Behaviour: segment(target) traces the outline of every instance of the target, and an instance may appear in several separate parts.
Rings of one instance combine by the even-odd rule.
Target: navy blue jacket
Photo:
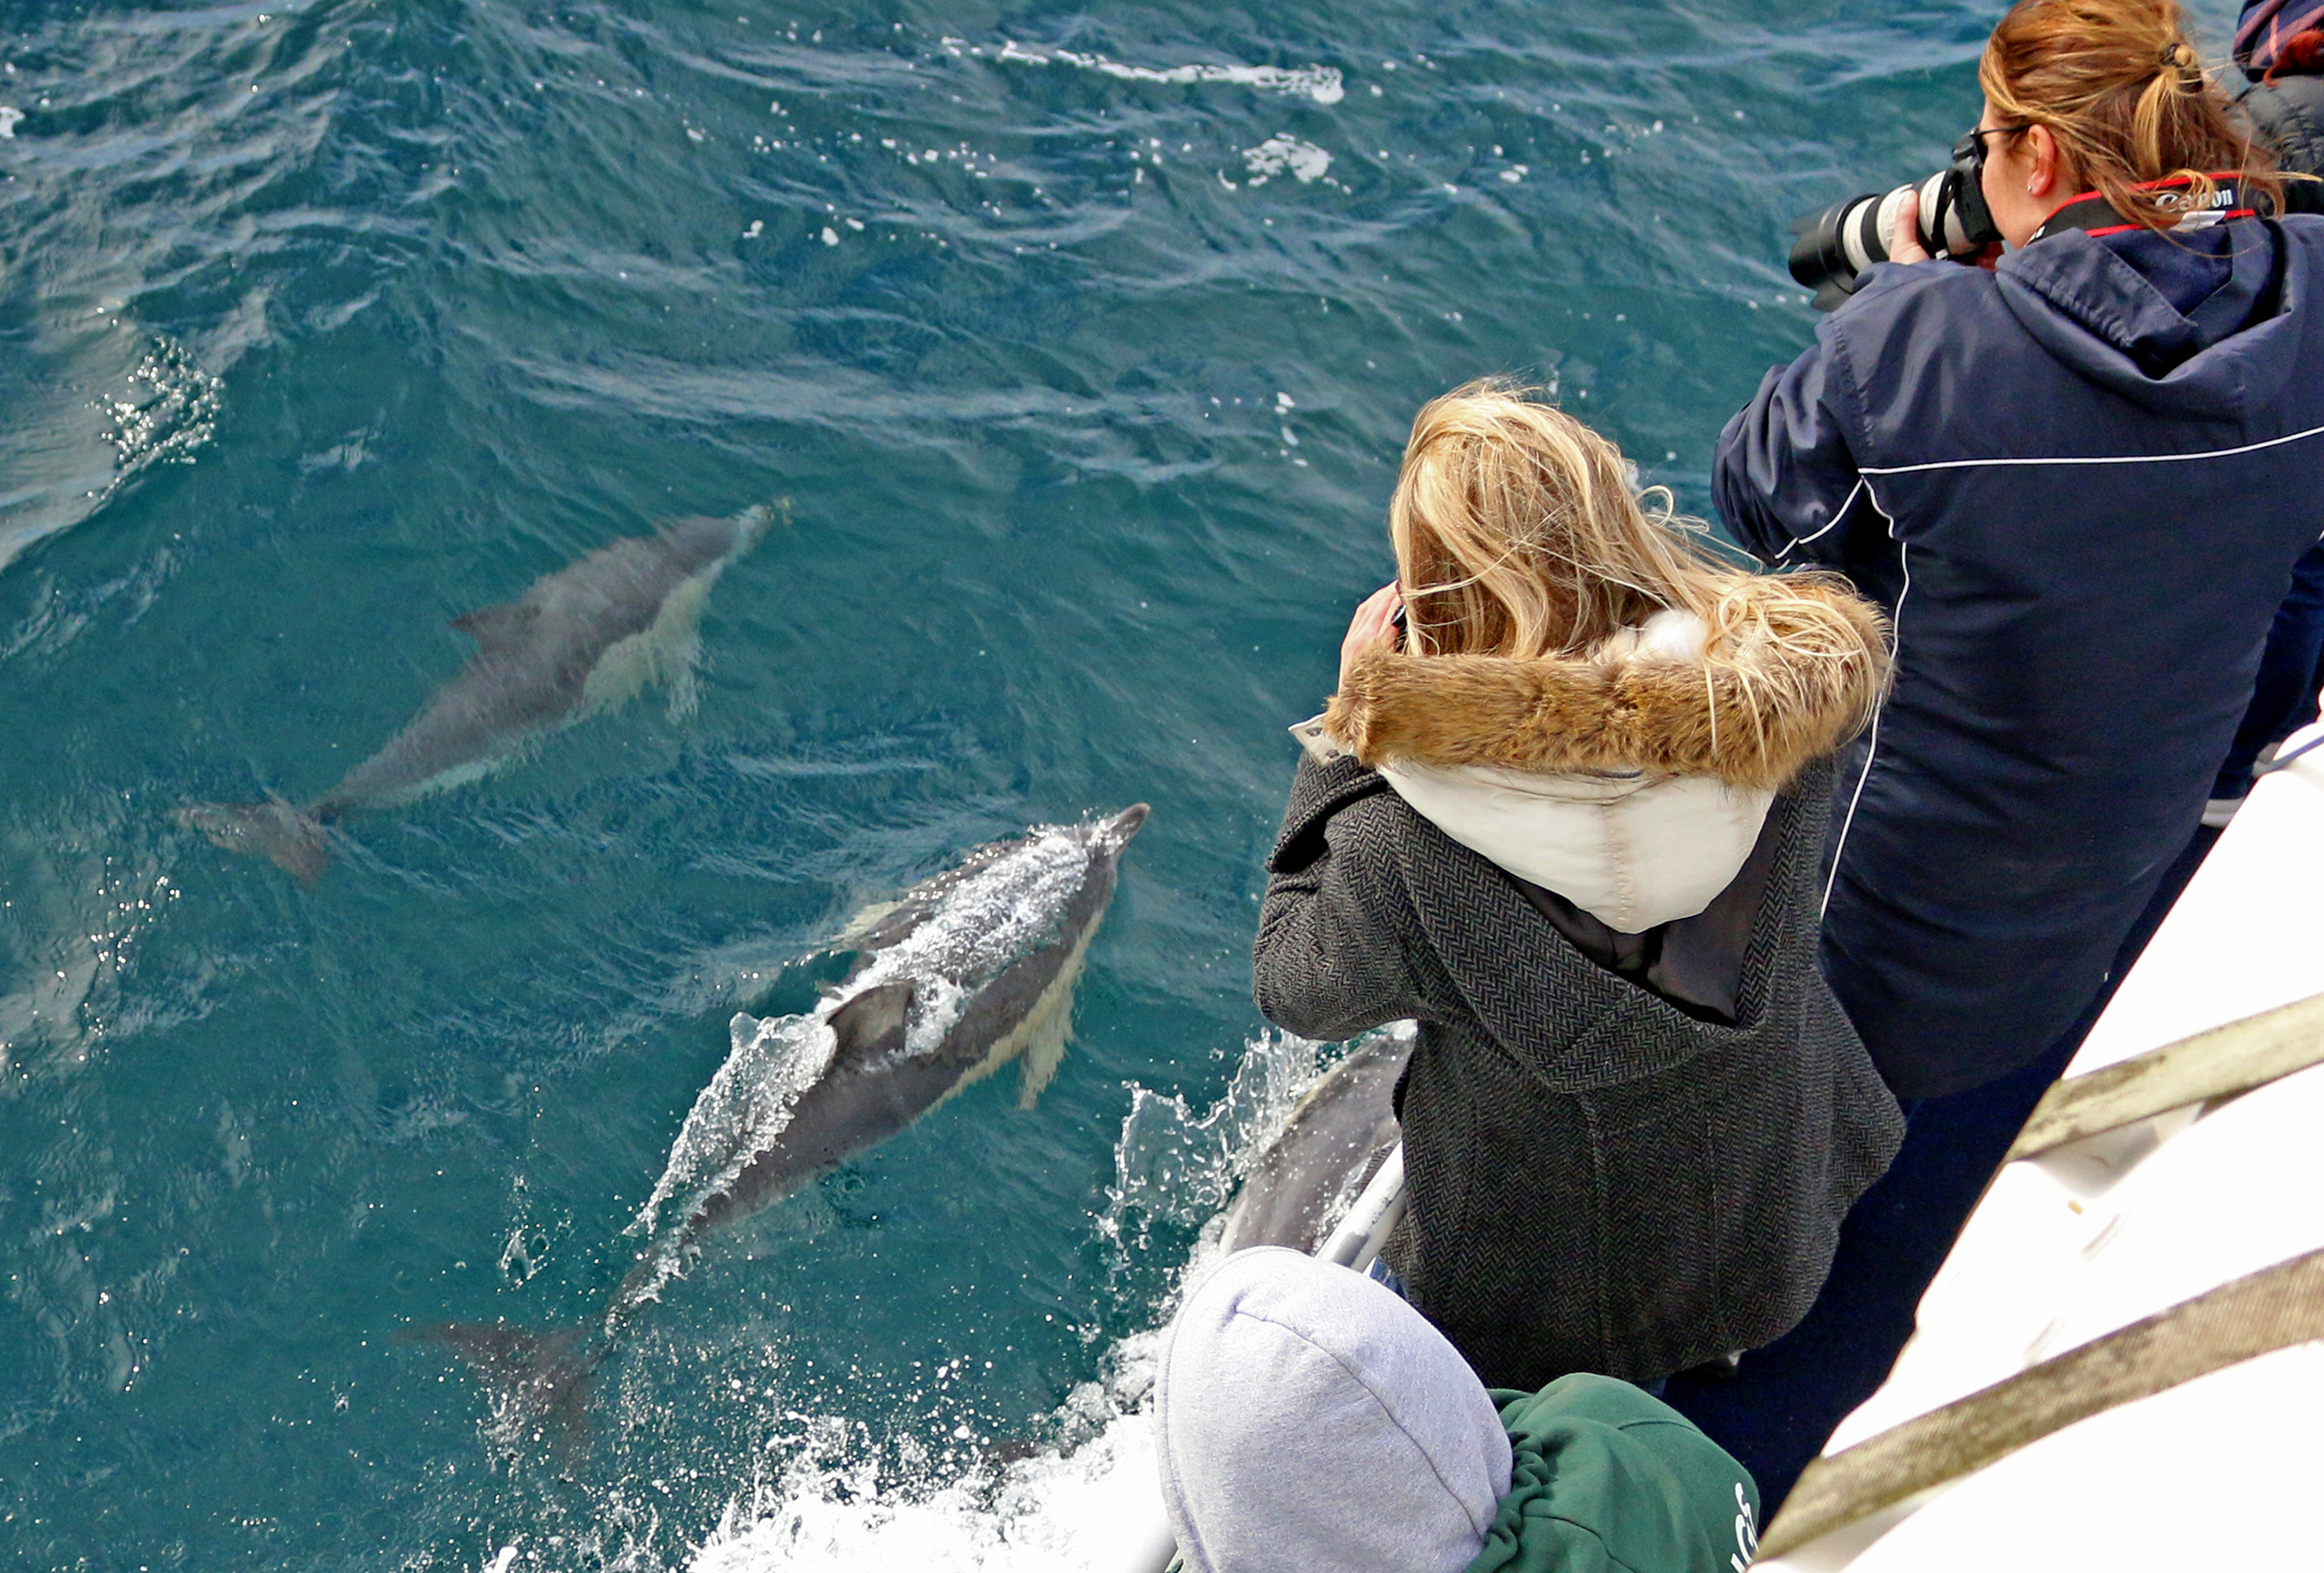
[[[2033,1060],[2095,1002],[2124,935],[2192,831],[2250,697],[2262,644],[2299,559],[2324,526],[2324,217],[2235,221],[2187,236],[2058,234],[2011,253],[1992,271],[1943,263],[1879,267],[1722,434],[1714,478],[1717,507],[1738,538],[1770,563],[1839,568],[1895,615],[1899,652],[1894,693],[1838,784],[1822,957],[1828,977],[1895,1093],[1916,1098],[1974,1086]]]

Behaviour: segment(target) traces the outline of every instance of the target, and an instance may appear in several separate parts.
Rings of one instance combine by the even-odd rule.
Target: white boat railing
[[[1360,1271],[1368,1271],[1390,1234],[1402,1220],[1406,1208],[1405,1166],[1400,1142],[1389,1153],[1352,1206],[1315,1254],[1321,1259]]]

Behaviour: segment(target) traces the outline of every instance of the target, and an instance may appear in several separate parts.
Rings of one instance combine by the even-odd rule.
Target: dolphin
[[[1115,888],[1120,854],[1150,812],[1144,803],[1076,825],[1034,826],[1022,839],[988,844],[857,923],[832,948],[855,953],[847,974],[807,1013],[762,1020],[738,1013],[729,1023],[731,1051],[683,1121],[662,1176],[628,1232],[643,1238],[632,1266],[592,1323],[543,1334],[497,1324],[444,1324],[409,1332],[452,1348],[493,1388],[505,1434],[553,1424],[563,1434],[578,1430],[591,1378],[636,1315],[693,1263],[709,1235],[772,1205],[821,1173],[898,1133],[958,1091],[1014,1060],[1022,1062],[1019,1105],[1029,1109],[1056,1069],[1069,1036],[1072,989]]]
[[[756,544],[773,522],[774,510],[761,505],[730,519],[691,519],[649,536],[618,539],[532,584],[518,600],[458,616],[452,626],[474,637],[478,647],[459,675],[440,688],[400,733],[304,808],[282,801],[188,804],[173,817],[226,849],[267,858],[311,887],[328,863],[327,826],[350,814],[396,805],[477,779],[507,761],[536,736],[625,703],[656,679],[674,682],[681,709],[688,697],[701,606],[724,568]]]
[[[1412,1047],[1411,1037],[1385,1032],[1363,1039],[1309,1091],[1256,1160],[1228,1210],[1221,1240],[1222,1254],[1260,1246],[1280,1246],[1313,1254],[1401,1138],[1393,1095]]]

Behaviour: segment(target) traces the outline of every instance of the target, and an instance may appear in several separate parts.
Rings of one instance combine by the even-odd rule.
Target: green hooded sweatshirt
[[[1595,1375],[1573,1373],[1535,1393],[1491,1390],[1514,1453],[1511,1487],[1501,1500],[1483,1550],[1465,1573],[1741,1573],[1756,1550],[1759,1496],[1748,1472],[1682,1415],[1631,1384]]]

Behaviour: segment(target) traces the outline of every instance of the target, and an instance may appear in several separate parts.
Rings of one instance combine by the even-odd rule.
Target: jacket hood
[[[2234,419],[2273,401],[2294,368],[2312,279],[2307,251],[2285,242],[2276,221],[2247,219],[2183,234],[2128,233],[2101,238],[2078,230],[2049,237],[2005,256],[1996,269],[2000,296],[2017,320],[2051,354],[2090,382],[2156,413],[2191,419]],[[2189,288],[2197,279],[2218,281],[2208,289]]]
[[[1327,714],[1292,730],[1322,759],[1352,751],[1414,809],[1452,838],[1521,880],[1557,894],[1620,933],[1632,934],[1701,912],[1738,874],[1757,841],[1775,789],[1857,729],[1878,693],[1884,663],[1879,624],[1868,606],[1815,580],[1749,580],[1722,619],[1740,631],[1711,662],[1709,627],[1692,612],[1665,610],[1583,657],[1529,661],[1376,654],[1358,662]],[[1815,617],[1803,596],[1846,610],[1843,620]]]
[[[1743,789],[1774,790],[1863,728],[1883,691],[1887,667],[1886,628],[1879,613],[1837,581],[1817,574],[1747,579],[1728,595],[1720,621],[1729,631],[1712,651],[1710,631],[1689,614],[1665,612],[1585,654],[1521,660],[1476,656],[1421,656],[1375,649],[1358,658],[1318,723],[1323,733],[1367,766],[1476,767],[1531,772],[1642,772],[1657,776],[1709,776]]]
[[[1702,912],[1737,876],[1759,837],[1774,794],[1702,776],[1656,777],[1638,772],[1532,773],[1474,767],[1437,768],[1386,763],[1379,772],[1399,797],[1455,840],[1522,880],[1555,893],[1619,933],[1633,934]]]
[[[1167,1332],[1155,1389],[1154,1433],[1162,1499],[1189,1573],[1462,1573],[1475,1558],[1511,1479],[1512,1449],[1494,1403],[1456,1347],[1405,1300],[1357,1272],[1280,1247],[1235,1252],[1191,1291]]]

